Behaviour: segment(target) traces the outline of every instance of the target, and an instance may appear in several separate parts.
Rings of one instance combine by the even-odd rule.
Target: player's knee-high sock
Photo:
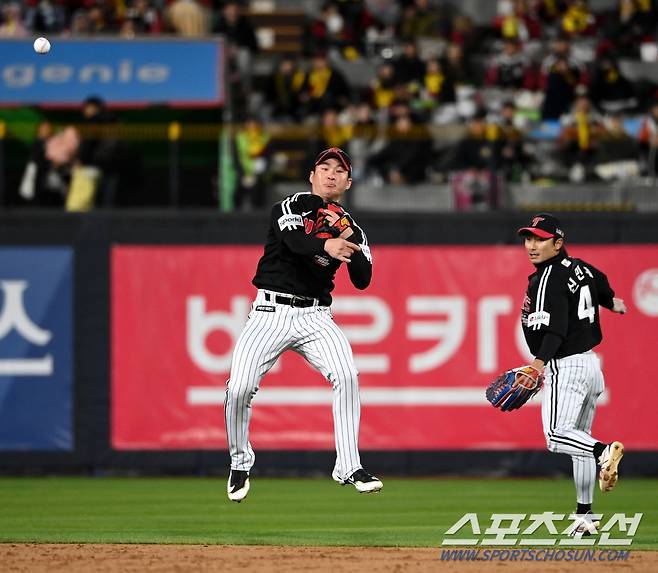
[[[596,463],[593,456],[572,455],[573,467],[573,476],[576,489],[577,504],[591,504],[593,500],[594,490],[596,479]]]

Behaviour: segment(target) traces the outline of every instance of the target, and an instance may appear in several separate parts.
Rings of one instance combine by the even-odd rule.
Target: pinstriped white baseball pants
[[[267,301],[265,297],[266,291],[260,289],[252,306],[248,320],[236,344],[233,355],[230,377],[228,381],[225,402],[225,418],[232,469],[250,471],[256,457],[249,441],[249,427],[252,411],[252,402],[258,390],[260,382],[283,352],[291,349],[303,356],[309,363],[323,374],[333,387],[333,413],[336,451],[337,455],[333,476],[338,481],[346,478],[361,467],[358,445],[360,410],[358,379],[351,348],[345,335],[335,323],[328,307],[317,306],[298,308]],[[269,312],[255,309],[260,306],[275,308]]]
[[[568,454],[573,458],[573,474],[577,495],[577,503],[592,503],[597,472],[593,449],[597,440],[591,436],[591,431],[597,399],[604,390],[604,381],[599,359],[593,351],[548,361],[545,371],[545,382],[542,405],[542,421],[548,449],[553,452]]]

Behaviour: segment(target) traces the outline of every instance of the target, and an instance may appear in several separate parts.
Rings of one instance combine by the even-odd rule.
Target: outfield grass
[[[230,503],[225,496],[225,480],[217,478],[55,478],[0,478],[0,542],[188,543],[209,544],[345,545],[352,546],[440,546],[446,530],[466,512],[477,512],[483,532],[490,523],[490,513],[568,513],[573,510],[573,483],[569,480],[385,479],[385,489],[378,495],[360,495],[351,487],[340,487],[329,479],[253,479],[249,497],[242,504]],[[658,480],[622,480],[614,491],[604,495],[596,490],[595,509],[603,514],[644,512],[644,516],[632,545],[632,549],[658,549]],[[464,536],[469,537],[470,530],[463,529]],[[531,523],[525,520],[523,529]]]

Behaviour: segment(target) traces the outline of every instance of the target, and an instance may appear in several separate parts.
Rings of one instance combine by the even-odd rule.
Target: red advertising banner
[[[374,279],[367,291],[356,291],[340,268],[332,312],[352,343],[360,380],[362,407],[360,444],[362,449],[477,449],[544,448],[538,396],[522,410],[505,414],[488,406],[483,389],[502,370],[525,363],[529,357],[518,322],[528,276],[533,270],[522,247],[482,246],[373,247]],[[232,348],[246,320],[255,291],[251,282],[262,247],[163,247],[117,246],[112,253],[112,444],[117,450],[226,448],[223,414],[224,385],[229,375]],[[596,349],[602,359],[607,389],[598,407],[593,433],[604,441],[621,438],[632,449],[658,449],[658,429],[649,412],[655,382],[646,374],[646,358],[653,355],[658,342],[658,246],[571,246],[570,251],[606,272],[617,295],[625,300],[630,312],[621,317],[602,309],[604,342]],[[330,384],[294,353],[285,353],[261,384],[253,409],[251,440],[256,449],[334,449]]]

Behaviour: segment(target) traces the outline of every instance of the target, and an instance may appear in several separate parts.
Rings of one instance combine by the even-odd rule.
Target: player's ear
[[[345,188],[346,190],[351,188],[353,180],[350,176],[347,180],[346,188]]]
[[[563,247],[564,241],[562,238],[556,238],[558,239],[554,239],[554,243],[555,247],[559,250]]]
[[[314,170],[311,170],[309,176],[309,182],[312,183],[313,183],[313,180]]]

